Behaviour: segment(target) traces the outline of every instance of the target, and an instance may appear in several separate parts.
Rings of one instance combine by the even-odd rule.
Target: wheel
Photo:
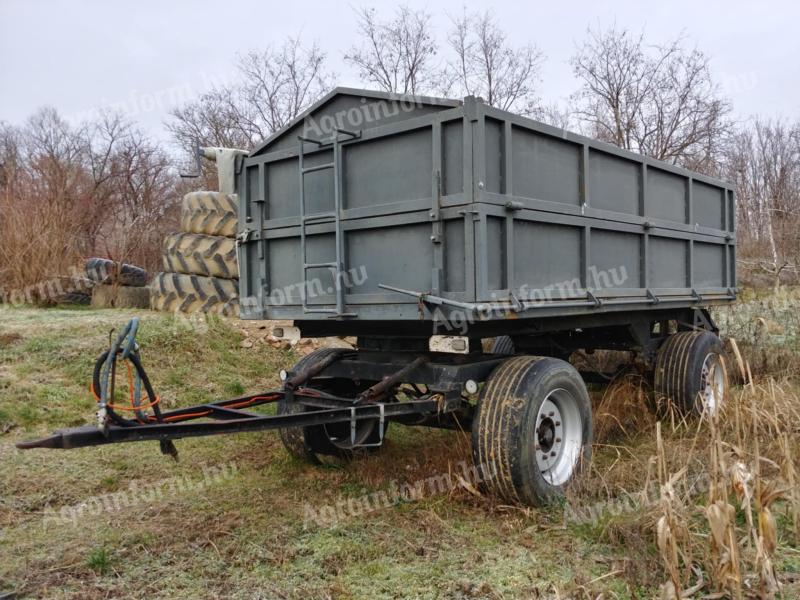
[[[220,314],[227,316],[236,316],[238,312],[238,282],[233,280],[210,277],[172,273],[158,273],[151,284],[150,293],[150,305],[152,309],[167,312],[178,312],[191,313],[198,312]]]
[[[321,456],[328,456],[348,460],[353,457],[354,453],[349,422],[324,425],[279,429],[279,434],[284,446],[291,455],[302,460],[316,464],[322,463]],[[307,383],[309,387],[345,397],[354,397],[375,382],[361,382],[357,384],[351,380],[336,378],[316,378]],[[357,421],[355,438],[356,448],[362,444],[376,444],[381,440],[379,419],[370,419]],[[293,368],[293,372],[297,373],[307,368],[313,363],[323,360],[332,354],[342,353],[342,350],[333,348],[321,348],[303,357]],[[278,402],[278,414],[295,414],[309,409],[298,403],[289,403],[284,398]],[[389,423],[384,422],[384,434]]]
[[[89,280],[95,283],[105,283],[109,284],[114,283],[124,286],[141,287],[145,286],[147,281],[147,273],[144,269],[130,264],[120,263],[104,258],[88,258],[85,264],[86,275]]]
[[[717,335],[706,331],[693,331],[671,334],[663,343],[658,352],[655,371],[654,386],[658,405],[662,406],[668,401],[684,413],[694,412],[697,416],[706,412],[716,414],[723,405],[728,386],[727,372],[725,364],[723,343]]]
[[[91,303],[91,294],[84,292],[67,292],[54,298],[54,302],[57,304],[64,304],[87,305]]]
[[[492,346],[491,353],[499,355],[513,355],[515,351],[513,342],[510,336],[500,336],[495,338]]]
[[[181,220],[181,228],[184,232],[217,236],[234,237],[236,234],[238,218],[238,201],[236,196],[224,194],[217,192],[201,191],[186,194],[183,198]]]
[[[163,264],[165,271],[177,273],[192,274],[229,279],[239,279],[235,241],[231,238],[188,233],[169,234],[164,240]]]
[[[592,437],[592,421],[591,404],[585,384],[576,370],[568,362],[548,357],[519,356],[506,360],[492,372],[480,396],[472,429],[473,459],[478,470],[483,476],[483,484],[487,491],[514,503],[536,506],[545,504],[562,497],[566,487],[590,457]]]

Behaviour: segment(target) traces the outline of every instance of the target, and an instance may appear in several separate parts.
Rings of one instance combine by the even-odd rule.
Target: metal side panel
[[[665,228],[644,229],[640,226],[584,216],[537,210],[513,209],[487,204],[479,204],[475,227],[477,297],[478,302],[536,302],[595,297],[600,301],[636,297],[656,304],[660,297],[697,297],[699,302],[707,294],[730,293],[735,284],[731,267],[733,247],[724,238],[703,233],[681,232]]]
[[[384,289],[382,285],[405,289],[429,292],[436,281],[441,296],[460,301],[469,300],[467,293],[471,271],[467,259],[472,247],[471,227],[472,219],[465,216],[461,210],[452,208],[441,211],[442,236],[439,242],[431,241],[431,221],[428,210],[366,219],[351,219],[342,222],[346,269],[342,278],[348,310],[358,318],[362,316],[362,307],[370,306],[372,318],[395,318],[399,312],[389,304],[407,304],[411,309],[407,312],[418,318],[417,301],[414,297]],[[244,318],[280,318],[305,319],[328,318],[324,315],[309,314],[303,311],[301,292],[304,285],[309,306],[328,306],[335,302],[335,284],[331,269],[324,267],[310,269],[304,284],[300,246],[299,226],[265,230],[262,235],[254,235],[245,247],[246,268],[251,282],[246,289],[252,295],[246,302],[258,309]],[[332,223],[307,225],[306,237],[307,261],[324,262],[334,251],[335,236]],[[442,249],[444,267],[437,265],[436,250],[439,245]],[[266,267],[262,272],[257,269],[263,263],[258,250],[263,245]],[[385,313],[380,310],[387,305]]]

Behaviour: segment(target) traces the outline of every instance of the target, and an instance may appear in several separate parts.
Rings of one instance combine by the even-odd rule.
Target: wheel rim
[[[726,383],[724,369],[718,354],[714,353],[709,353],[704,360],[701,371],[701,385],[700,400],[702,410],[707,412],[712,415],[716,414],[719,410],[724,400]]]
[[[535,452],[537,465],[543,477],[550,485],[559,486],[567,482],[575,471],[583,443],[583,425],[577,401],[568,390],[559,388],[550,392],[541,404],[537,415],[535,437]]]

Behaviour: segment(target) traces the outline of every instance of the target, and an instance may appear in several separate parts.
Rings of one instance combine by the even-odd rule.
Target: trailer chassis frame
[[[423,354],[412,355],[393,353],[382,360],[371,354],[364,359],[344,351],[334,359],[323,359],[301,373],[286,373],[283,389],[187,407],[161,413],[159,422],[132,423],[126,426],[108,424],[105,428],[87,426],[58,430],[44,438],[16,443],[19,449],[45,448],[68,449],[127,442],[159,441],[163,453],[176,454],[170,441],[185,438],[313,426],[373,419],[439,427],[469,426],[473,407],[462,397],[463,383],[470,379],[483,382],[502,358],[484,355],[460,356],[456,358],[446,355],[435,357]],[[371,380],[377,383],[354,398],[340,397],[303,385],[316,377],[334,377]],[[249,408],[282,401],[295,402],[306,407],[305,411],[291,414],[265,415],[234,407],[245,405]],[[426,385],[428,389],[418,397],[408,400],[399,400],[395,393],[397,386],[408,381]]]
[[[298,373],[282,373],[283,389],[162,412],[142,422],[106,423],[104,427],[88,426],[59,430],[46,438],[16,443],[19,449],[44,448],[66,449],[134,441],[160,441],[162,453],[177,455],[171,439],[314,426],[373,419],[383,422],[394,420],[408,424],[452,428],[469,428],[475,408],[464,394],[470,383],[481,384],[506,357],[477,351],[461,354],[427,352],[417,349],[412,335],[393,349],[382,347],[381,336],[358,338],[367,348],[359,350],[342,350],[317,361]],[[717,328],[706,309],[684,309],[652,313],[634,313],[612,325],[593,328],[594,322],[579,323],[585,328],[549,327],[533,328],[523,325],[512,339],[519,351],[554,356],[579,347],[618,348],[638,352],[647,365],[653,362],[659,345],[669,333],[666,329],[668,320],[672,320],[678,330],[702,329],[716,332]],[[314,382],[325,378],[377,382],[353,398],[340,397],[314,388]],[[303,412],[267,415],[240,410],[277,402],[299,403],[306,408]],[[402,384],[414,384],[413,393],[402,395]],[[652,327],[660,322],[660,330],[656,333]],[[417,388],[419,384],[427,386],[424,392]],[[410,395],[410,400],[400,399],[404,395]]]

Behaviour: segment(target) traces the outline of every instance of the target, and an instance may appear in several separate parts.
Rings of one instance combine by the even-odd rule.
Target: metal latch
[[[246,243],[250,241],[250,237],[254,232],[254,230],[248,229],[244,229],[236,235],[236,245],[238,246]]]

